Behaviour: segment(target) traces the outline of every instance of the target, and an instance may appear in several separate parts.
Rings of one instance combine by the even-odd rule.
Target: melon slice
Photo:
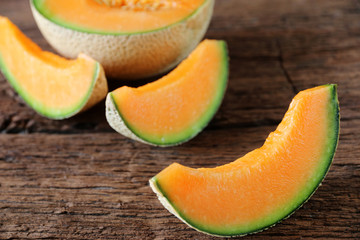
[[[229,236],[244,235],[264,230],[290,215],[297,209],[312,195],[326,175],[332,162],[338,141],[339,131],[339,110],[336,89],[336,85],[325,85],[301,92],[294,98],[287,113],[275,132],[271,133],[262,147],[251,152],[229,164],[213,168],[204,168],[194,169],[174,163],[150,180],[150,185],[163,205],[172,213],[190,226],[202,232],[219,236]]]
[[[159,80],[138,88],[122,87],[108,94],[106,102],[106,116],[109,123],[115,130],[122,134],[135,140],[153,145],[162,146],[168,146],[177,145],[189,140],[198,134],[209,122],[215,114],[221,103],[226,89],[228,74],[228,59],[226,45],[225,41],[209,40],[204,40],[187,59],[182,62],[177,68]]]
[[[10,83],[23,99],[36,111],[40,114],[49,118],[56,119],[63,119],[74,115],[89,108],[103,99],[104,99],[108,91],[107,84],[103,69],[99,63],[84,54],[80,54],[77,60],[68,60],[60,57],[49,52],[42,51],[37,45],[28,38],[8,19],[0,16],[0,68]]]
[[[148,77],[162,73],[174,67],[194,49],[203,37],[211,19],[215,0],[138,0],[106,1],[102,5],[100,0],[30,0],[34,17],[43,35],[55,49],[63,55],[71,58],[82,52],[96,59],[104,66],[107,76],[121,78],[131,79]],[[112,7],[107,6],[110,2],[114,3]]]

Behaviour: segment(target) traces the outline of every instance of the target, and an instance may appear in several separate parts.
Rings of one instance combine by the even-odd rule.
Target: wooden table
[[[128,139],[114,132],[107,124],[104,114],[104,101],[88,112],[64,121],[48,120],[36,114],[16,95],[2,75],[0,79],[0,239],[31,238],[60,239],[213,239],[189,228],[163,208],[148,185],[148,180],[174,161],[193,167],[213,167],[227,163],[255,148],[260,147],[268,134],[273,131],[281,120],[293,96],[300,90],[327,83],[337,83],[341,108],[341,133],[339,147],[331,169],[322,186],[304,206],[288,219],[266,231],[243,239],[296,239],[303,238],[336,239],[345,238],[360,239],[360,2],[353,0],[218,0],[213,19],[206,37],[227,40],[229,46],[231,61],[231,73],[228,90],[221,108],[212,122],[199,136],[182,146],[163,149],[144,145]],[[28,0],[0,0],[0,15],[8,16],[15,23],[32,39],[45,49],[51,49],[43,38],[36,26],[30,12]],[[131,82],[119,83],[110,79],[110,88],[114,89],[124,84],[135,85],[144,84]]]

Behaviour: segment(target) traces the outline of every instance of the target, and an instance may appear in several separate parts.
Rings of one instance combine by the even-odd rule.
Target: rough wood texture
[[[303,89],[326,83],[338,83],[342,118],[340,142],[334,162],[326,179],[310,201],[288,219],[266,231],[242,239],[296,239],[303,238],[338,239],[343,238],[360,239],[360,15],[360,2],[355,0],[218,0],[213,20],[207,35],[210,38],[225,39],[229,44],[231,60],[231,74],[229,87],[222,107],[208,128],[193,140],[179,147],[164,149],[148,146],[128,140],[111,130],[105,119],[104,102],[87,112],[66,121],[53,121],[42,118],[28,108],[9,86],[4,77],[0,77],[0,239],[30,238],[64,239],[215,239],[192,230],[165,210],[150,189],[147,180],[174,161],[193,167],[211,167],[224,164],[261,145],[268,134],[280,121],[295,93]],[[24,32],[45,49],[51,50],[36,27],[31,15],[27,0],[0,0],[0,14],[10,17]],[[110,89],[118,87],[113,81]]]

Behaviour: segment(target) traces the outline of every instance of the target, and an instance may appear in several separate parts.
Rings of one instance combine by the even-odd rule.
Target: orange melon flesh
[[[0,65],[5,75],[13,86],[30,106],[41,114],[51,118],[63,118],[70,114],[84,104],[90,95],[93,86],[100,70],[100,65],[92,59],[84,55],[80,55],[77,60],[68,60],[51,53],[43,51],[33,42],[28,38],[12,23],[6,17],[0,17]]]
[[[190,226],[207,233],[226,236],[241,235],[261,230],[274,224],[289,215],[306,201],[316,189],[326,174],[333,158],[338,139],[339,119],[338,105],[335,85],[326,85],[301,92],[294,98],[287,113],[275,132],[271,133],[262,147],[251,152],[231,163],[220,167],[194,169],[177,164],[172,164],[150,180],[153,187],[167,207]]]
[[[79,0],[75,1],[71,0],[36,0],[34,3],[39,11],[48,18],[63,25],[68,25],[75,29],[81,29],[88,32],[94,31],[99,32],[126,33],[145,32],[163,28],[176,23],[192,15],[206,0],[170,0],[126,1],[118,7],[110,7],[95,0]]]
[[[157,145],[176,144],[187,140],[192,137],[205,127],[215,113],[219,106],[223,97],[225,91],[227,80],[227,58],[226,45],[223,41],[211,40],[205,40],[194,50],[192,54],[170,73],[157,81],[138,88],[123,87],[118,89],[111,93],[112,98],[121,116],[131,130],[138,136],[144,140]]]

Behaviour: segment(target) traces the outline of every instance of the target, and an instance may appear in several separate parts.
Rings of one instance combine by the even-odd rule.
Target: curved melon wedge
[[[189,140],[198,134],[209,122],[215,114],[221,103],[226,89],[228,74],[228,59],[226,45],[224,41],[211,40],[204,40],[193,52],[189,57],[185,60],[174,70],[166,76],[157,81],[138,88],[122,87],[108,94],[106,102],[106,116],[110,126],[120,133],[135,140],[149,144],[159,146],[168,146],[177,145]]]
[[[104,72],[100,64],[91,58],[81,53],[76,60],[68,60],[51,53],[43,51],[33,42],[28,38],[8,19],[0,16],[0,68],[10,83],[19,94],[35,111],[44,116],[53,119],[62,119],[70,117],[89,108],[101,100],[105,98],[108,90],[107,83]]]
[[[262,147],[251,152],[229,164],[214,168],[205,168],[195,169],[176,164],[172,164],[150,180],[150,185],[163,205],[171,212],[191,227],[208,234],[220,236],[231,236],[244,235],[264,230],[290,215],[304,203],[314,192],[320,184],[328,171],[334,156],[338,141],[339,131],[339,110],[336,89],[336,85],[326,85],[301,92],[294,98],[287,113],[275,132],[271,133]]]

